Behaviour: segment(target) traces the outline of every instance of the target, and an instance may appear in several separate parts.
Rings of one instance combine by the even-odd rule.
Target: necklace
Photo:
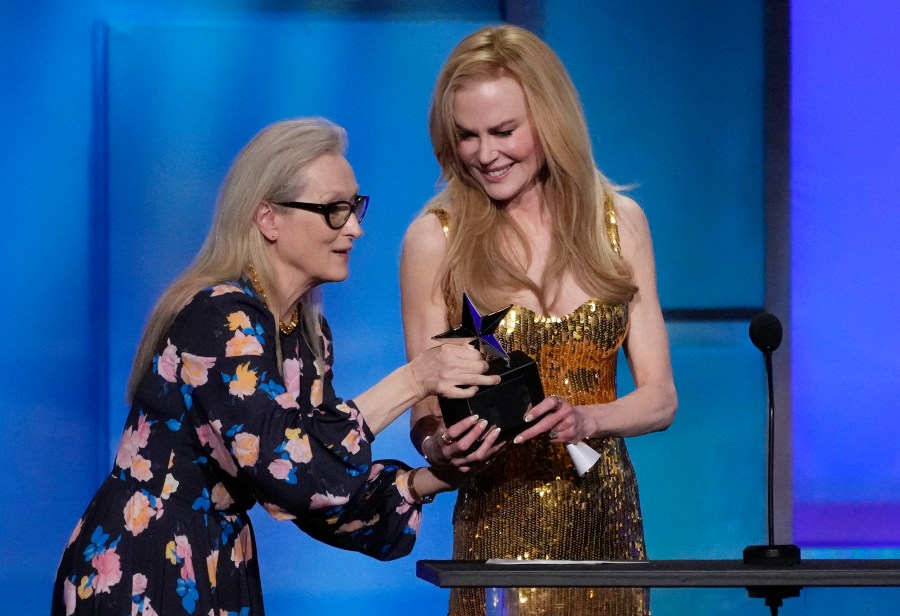
[[[295,306],[289,322],[284,322],[278,319],[278,330],[284,335],[288,335],[292,333],[299,323],[299,309]],[[268,305],[266,293],[255,269],[253,265],[248,263],[246,267],[252,282],[254,288],[264,302]]]

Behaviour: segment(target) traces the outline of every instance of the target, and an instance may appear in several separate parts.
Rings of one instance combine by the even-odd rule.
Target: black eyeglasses
[[[321,213],[325,218],[326,222],[331,229],[337,230],[342,228],[348,221],[351,214],[355,214],[360,223],[363,219],[367,209],[370,197],[365,195],[357,195],[350,201],[337,201],[325,204],[321,204],[302,202],[272,202],[279,206],[310,211]]]

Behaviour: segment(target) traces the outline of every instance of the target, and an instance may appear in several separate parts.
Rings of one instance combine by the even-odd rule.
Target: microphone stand
[[[746,565],[761,566],[790,566],[799,564],[801,560],[800,548],[792,544],[774,544],[774,453],[775,431],[774,398],[772,352],[780,341],[780,324],[778,324],[778,340],[772,344],[758,345],[764,356],[767,379],[768,403],[767,506],[767,528],[768,544],[747,546],[743,551],[743,561]],[[777,587],[752,587],[747,589],[749,597],[765,598],[765,603],[770,609],[772,616],[776,616],[784,598],[799,596],[800,587],[791,586]],[[766,315],[776,322],[774,317]]]

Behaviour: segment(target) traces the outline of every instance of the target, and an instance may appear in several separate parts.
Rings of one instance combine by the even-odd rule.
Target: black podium
[[[799,589],[807,587],[900,586],[900,559],[846,560],[803,560],[794,566],[749,565],[740,560],[664,560],[642,561],[525,561],[493,563],[482,561],[440,560],[423,560],[417,562],[417,577],[441,587],[483,587],[487,589],[546,587],[600,587],[705,588],[726,587],[747,588],[751,593],[775,589]],[[488,593],[488,601],[497,604],[496,593]],[[488,614],[508,613],[488,606]]]

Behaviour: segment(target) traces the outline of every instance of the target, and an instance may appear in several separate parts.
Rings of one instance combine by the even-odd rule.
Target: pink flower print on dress
[[[146,592],[147,584],[147,579],[145,575],[140,573],[133,574],[132,587],[132,596],[142,595]]]
[[[157,372],[166,381],[172,383],[176,382],[177,369],[180,362],[181,361],[177,354],[177,347],[167,340],[167,345],[160,357],[157,363]]]
[[[235,292],[239,292],[243,293],[244,291],[242,288],[231,284],[219,284],[212,287],[211,297],[215,297]]]
[[[116,457],[116,465],[120,468],[126,470],[130,468],[138,449],[136,440],[133,436],[132,428],[127,428],[124,433],[119,446]]]
[[[323,383],[322,379],[318,378],[312,382],[310,389],[310,401],[313,407],[317,407],[323,402]]]
[[[409,472],[397,476],[396,485],[403,498],[399,505],[396,507],[395,512],[399,515],[403,515],[412,508],[411,502],[413,498],[409,492],[407,480],[409,476]],[[411,515],[406,525],[415,533],[418,533],[421,522],[421,511],[417,509]]]
[[[131,476],[138,481],[145,482],[153,478],[153,474],[151,471],[151,461],[144,458],[139,454],[134,457],[130,468]]]
[[[261,503],[262,507],[277,521],[286,521],[295,520],[296,516],[288,512],[277,505],[270,503]]]
[[[283,372],[284,385],[287,393],[295,398],[300,394],[300,386],[302,371],[302,362],[298,359],[288,359],[284,361],[282,366]]]
[[[403,515],[411,508],[411,504],[406,500],[408,492],[405,493],[401,490],[401,495],[405,497],[395,509],[395,512],[399,515]]]
[[[403,515],[410,507],[410,503],[415,502],[409,490],[408,483],[410,472],[398,473],[395,480],[395,485],[403,499],[396,509],[397,513]],[[373,481],[376,476],[382,471],[383,465],[373,465],[373,468],[369,475],[369,482]],[[379,466],[376,474],[374,466]]]
[[[243,526],[236,540],[232,550],[232,560],[235,566],[237,567],[252,560],[254,551],[252,537],[249,526]]]
[[[124,523],[125,529],[131,532],[133,536],[137,536],[146,529],[149,525],[150,520],[157,516],[157,512],[151,505],[148,497],[141,492],[135,492],[128,501],[123,511]]]
[[[233,498],[221,482],[215,485],[211,491],[210,499],[217,511],[225,511],[234,504]]]
[[[151,607],[149,597],[143,597],[143,604],[136,603],[132,602],[132,609],[131,616],[159,616],[157,612]]]
[[[281,408],[286,409],[298,409],[299,407],[296,397],[287,392],[278,395],[275,400]]]
[[[364,427],[365,423],[362,414],[354,407],[346,403],[341,403],[336,406],[337,409],[346,413],[356,422],[357,426],[359,440],[366,441]]]
[[[308,463],[312,458],[312,452],[308,435],[302,434],[298,427],[297,429],[289,429],[284,432],[287,439],[284,446],[289,455],[291,460],[297,463]]]
[[[215,365],[216,358],[198,356],[188,353],[181,353],[182,362],[181,375],[182,380],[188,385],[194,387],[198,387],[204,385],[208,380],[208,370]]]
[[[127,470],[131,468],[137,455],[138,450],[146,446],[148,442],[150,433],[150,426],[142,412],[139,418],[137,427],[133,429],[129,427],[124,430],[116,458],[116,465],[125,470]]]
[[[152,608],[148,597],[142,596],[146,593],[147,583],[147,579],[145,575],[140,573],[133,574],[132,589],[132,595],[131,616],[156,616],[156,612]]]
[[[78,522],[69,539],[67,543],[67,547],[73,543],[80,533],[82,529],[84,518],[81,518]]]
[[[233,477],[237,475],[237,468],[234,460],[228,452],[221,436],[221,421],[215,420],[210,424],[204,424],[196,429],[201,445],[209,446],[211,451],[210,455],[220,466],[223,470]]]
[[[146,446],[149,440],[150,432],[150,426],[145,415],[141,412],[138,419],[138,425],[134,433],[134,437],[136,440],[138,448],[142,448]]]
[[[341,443],[342,447],[351,454],[357,454],[360,450],[360,440],[362,440],[360,433],[354,430],[348,433]]]
[[[232,446],[232,451],[240,467],[246,467],[252,466],[257,462],[259,451],[259,437],[253,434],[242,432],[235,435]]]
[[[314,362],[314,366],[318,377],[323,377],[332,369],[328,362],[323,359],[316,359]]]
[[[380,518],[380,516],[376,514],[374,518],[368,521],[358,520],[353,520],[341,525],[338,529],[338,533],[347,534],[356,532],[364,528],[372,526],[378,522]]]
[[[93,556],[91,563],[97,572],[93,580],[92,585],[94,589],[97,593],[109,593],[112,586],[115,586],[121,579],[122,575],[119,556],[114,549],[108,549]]]
[[[321,328],[321,324],[320,322],[316,324],[315,333],[320,339],[321,346],[324,350],[323,358],[327,359],[330,355],[329,348],[329,340],[324,334]]]
[[[277,479],[282,480],[288,480],[293,470],[293,466],[289,460],[281,459],[276,459],[268,465],[268,469],[271,475]]]
[[[411,529],[415,534],[418,534],[420,528],[421,522],[421,510],[416,509],[411,515],[407,523],[407,527]]]
[[[212,588],[215,588],[217,583],[217,572],[219,551],[218,549],[213,551],[206,557],[207,571],[208,578]]]
[[[185,535],[175,535],[175,554],[182,561],[181,578],[186,579],[194,580],[195,576],[192,558],[192,550],[189,541]]]
[[[226,343],[226,357],[253,356],[262,356],[264,351],[262,346],[255,335],[247,335],[240,331],[236,331],[234,337]]]
[[[174,476],[170,473],[168,473],[165,478],[165,479],[162,491],[160,495],[162,499],[168,499],[170,495],[176,491],[178,487],[180,482],[174,478]]]
[[[284,384],[286,391],[278,395],[275,399],[282,408],[287,409],[300,407],[297,401],[300,391],[300,385],[302,366],[302,362],[298,359],[288,359],[283,362],[282,367]]]
[[[346,496],[336,496],[326,492],[325,494],[314,494],[311,499],[310,506],[310,510],[316,510],[323,509],[346,504],[350,499]]]
[[[75,585],[67,578],[64,582],[64,601],[66,612],[66,616],[72,616],[75,611],[75,607],[77,596],[77,590]]]

